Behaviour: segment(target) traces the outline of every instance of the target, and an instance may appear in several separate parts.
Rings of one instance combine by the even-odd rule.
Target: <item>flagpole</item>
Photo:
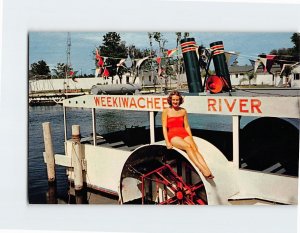
[[[65,70],[65,76],[66,82],[65,82],[67,86],[66,85],[65,93],[68,92],[69,82],[68,77],[68,73],[71,61],[70,63],[71,44],[71,39],[70,32],[68,32],[67,35],[67,62]]]
[[[156,92],[156,88],[155,83],[153,72],[153,61],[151,58],[151,79],[153,82],[154,88],[154,92]],[[152,46],[152,33],[147,32],[149,33],[148,34],[150,45],[150,56],[152,56],[153,49]]]
[[[177,88],[181,88],[181,84],[180,73],[180,67],[179,52],[179,42],[181,39],[181,32],[177,32],[179,33],[176,33],[177,37],[177,48],[176,46],[177,50]]]

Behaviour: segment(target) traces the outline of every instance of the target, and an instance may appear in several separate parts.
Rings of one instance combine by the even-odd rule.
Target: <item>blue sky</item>
[[[240,54],[238,59],[239,65],[250,64],[249,59],[255,59],[259,53],[268,53],[273,49],[294,47],[290,39],[293,32],[276,33],[248,32],[190,32],[190,37],[194,37],[197,43],[209,47],[209,43],[221,40],[224,44],[225,50],[239,52]],[[67,36],[67,32],[29,32],[29,65],[40,60],[44,60],[49,65],[50,69],[54,68],[57,63],[66,63]],[[93,70],[95,67],[93,52],[96,47],[102,44],[103,35],[107,32],[71,32],[71,62],[73,69],[86,74],[94,73]],[[126,42],[126,45],[134,45],[139,49],[149,48],[149,41],[147,32],[119,32],[122,40]],[[162,32],[163,36],[167,39],[166,48],[171,49],[176,48],[176,37],[175,32]],[[154,47],[158,47],[158,43],[154,42]]]

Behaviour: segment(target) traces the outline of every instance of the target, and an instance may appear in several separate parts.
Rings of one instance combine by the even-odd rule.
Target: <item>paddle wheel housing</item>
[[[201,152],[206,162],[215,176],[214,180],[209,180],[205,179],[201,172],[194,166],[185,152],[178,149],[167,149],[163,141],[154,144],[142,146],[134,151],[127,159],[124,164],[121,174],[119,192],[120,202],[123,204],[155,204],[159,205],[178,204],[203,205],[228,204],[228,198],[238,191],[234,173],[230,164],[221,151],[212,144],[205,140],[194,136],[194,140]]]
[[[149,145],[141,148],[134,152],[128,159],[125,164],[122,172],[121,185],[121,200],[123,204],[157,204],[161,205],[174,204],[198,204],[203,205],[207,204],[207,198],[204,184],[200,176],[190,162],[176,150],[168,150],[164,145]]]

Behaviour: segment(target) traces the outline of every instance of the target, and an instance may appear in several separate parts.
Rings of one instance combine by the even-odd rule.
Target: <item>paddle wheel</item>
[[[152,145],[141,148],[133,153],[126,162],[122,173],[121,186],[121,200],[123,204],[138,204],[175,205],[207,205],[207,198],[204,185],[199,175],[189,161],[176,150],[169,150],[164,146],[156,145]]]
[[[146,174],[141,177],[142,183],[142,204],[146,203],[145,202],[145,193],[147,184],[153,186],[153,182],[156,187],[156,192],[159,193],[159,189],[162,189],[163,196],[163,200],[158,199],[157,204],[165,205],[166,204],[184,204],[193,205],[197,204],[204,205],[206,204],[204,200],[197,196],[197,191],[205,187],[201,181],[199,183],[191,185],[184,181],[182,177],[177,174],[169,164],[165,164],[159,168]]]

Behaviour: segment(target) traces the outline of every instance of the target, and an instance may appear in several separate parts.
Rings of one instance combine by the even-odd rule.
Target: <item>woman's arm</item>
[[[170,142],[168,138],[167,129],[167,113],[168,109],[164,109],[162,113],[162,122],[163,134],[166,144],[167,148],[170,149],[172,148],[172,144]]]

